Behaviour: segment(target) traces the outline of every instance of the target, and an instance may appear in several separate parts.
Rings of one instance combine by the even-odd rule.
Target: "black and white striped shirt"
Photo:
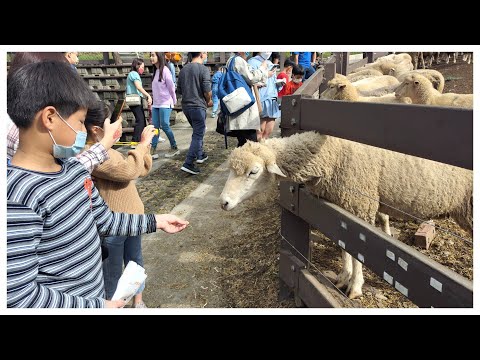
[[[104,289],[100,243],[100,236],[123,235],[135,235],[157,231],[154,214],[138,215],[111,212],[93,185],[89,196],[88,185],[91,180],[90,175],[82,164],[73,158],[61,161],[62,169],[55,173],[41,173],[8,165],[7,170],[7,307],[63,307],[67,308],[104,307]]]

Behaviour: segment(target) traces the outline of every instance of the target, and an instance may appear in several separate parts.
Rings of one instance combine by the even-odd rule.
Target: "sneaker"
[[[167,158],[172,157],[179,154],[180,152],[177,147],[176,145],[175,147],[171,147],[171,149],[165,154],[165,158],[166,156]]]
[[[162,136],[158,136],[158,142],[161,142],[162,143],[166,141],[166,139],[161,137]]]
[[[182,167],[181,166],[181,170],[191,174],[195,175],[200,173],[200,170],[193,165],[194,164],[191,165],[184,163]]]
[[[136,308],[148,308],[144,302],[142,301],[138,303],[137,303],[132,307]]]
[[[153,148],[150,149],[150,153],[151,155],[153,160],[158,159],[159,157],[159,156],[156,152],[156,148],[151,147]]]
[[[214,112],[212,112],[211,117],[214,118],[216,117],[216,113]]]
[[[208,159],[208,156],[204,151],[203,156],[201,159],[197,159],[196,162],[198,163],[202,163]]]

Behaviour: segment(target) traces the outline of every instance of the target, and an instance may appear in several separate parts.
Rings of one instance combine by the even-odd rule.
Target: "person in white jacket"
[[[253,141],[257,141],[257,133],[260,133],[260,117],[256,100],[254,104],[245,111],[238,115],[234,116],[227,116],[227,129],[228,135],[237,137],[239,147],[245,144],[247,140]],[[227,61],[226,65],[227,69],[231,61],[235,61],[233,69],[244,77],[246,82],[251,86],[259,82],[266,83],[268,75],[267,61],[264,61],[260,67],[254,70],[247,62],[246,59],[249,54],[248,52],[235,52],[235,55],[233,56]]]

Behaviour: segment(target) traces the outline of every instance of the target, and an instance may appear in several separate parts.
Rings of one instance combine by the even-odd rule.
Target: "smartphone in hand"
[[[119,117],[122,111],[125,104],[125,99],[119,99],[115,104],[115,105],[114,109],[110,118],[110,122],[112,123],[118,120]]]

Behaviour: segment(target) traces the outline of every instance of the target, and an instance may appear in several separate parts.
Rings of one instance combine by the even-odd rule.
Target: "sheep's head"
[[[395,89],[395,95],[397,98],[406,97],[414,98],[418,87],[419,86],[419,82],[416,75],[412,74],[405,77],[404,81]]]
[[[336,77],[334,78],[328,82],[328,88],[321,93],[320,98],[321,99],[339,100],[343,99],[342,93],[345,89],[348,81],[345,77]]]
[[[274,152],[263,144],[248,141],[245,145],[232,151],[229,160],[230,173],[220,197],[221,205],[224,210],[231,210],[241,202],[256,194],[265,191],[270,184],[273,176],[278,175],[284,177],[286,176],[277,165]]]

